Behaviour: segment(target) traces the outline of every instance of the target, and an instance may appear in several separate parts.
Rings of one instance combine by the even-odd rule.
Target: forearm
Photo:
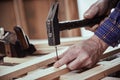
[[[114,47],[118,45],[120,42],[120,35],[119,37],[120,33],[120,26],[119,28],[120,24],[120,11],[119,13],[120,9],[120,2],[119,2],[114,11],[110,14],[108,18],[106,18],[106,19],[99,27],[96,31],[95,34],[101,39],[109,45]]]

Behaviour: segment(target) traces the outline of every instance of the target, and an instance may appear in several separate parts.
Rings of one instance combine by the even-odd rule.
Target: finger
[[[99,24],[96,24],[92,27],[85,27],[85,29],[90,31],[95,32],[96,30],[99,26]]]
[[[85,29],[87,30],[91,30],[91,27],[90,26],[86,26]]]
[[[60,55],[58,57],[60,60],[64,55],[64,53]]]
[[[73,60],[74,60],[75,56],[74,57],[72,52],[74,51],[69,52],[68,50],[65,55],[60,59],[56,62],[55,61],[54,67],[56,67],[56,68],[68,63]]]
[[[79,68],[83,66],[82,65],[85,61],[86,63],[86,60],[90,57],[88,55],[84,55],[82,56],[81,54],[81,56],[75,59],[75,60],[68,64],[68,68],[71,70],[74,70],[78,68],[79,66]]]
[[[108,19],[108,17],[105,18],[105,19],[100,22],[100,25],[104,23],[104,21]]]
[[[88,61],[87,59],[86,62],[83,62],[85,63],[80,66],[83,68],[91,68],[93,64],[93,63],[89,57]]]
[[[99,26],[99,24],[97,24],[95,25],[91,28],[92,33],[93,31],[94,33]]]
[[[96,7],[94,3],[84,14],[84,18],[89,19],[90,19],[96,16],[99,11],[99,8],[97,6]]]

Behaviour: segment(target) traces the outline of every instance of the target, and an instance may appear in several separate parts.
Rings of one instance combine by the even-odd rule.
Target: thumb
[[[98,14],[99,10],[99,9],[94,3],[84,14],[84,18],[89,19],[93,18],[94,17]]]

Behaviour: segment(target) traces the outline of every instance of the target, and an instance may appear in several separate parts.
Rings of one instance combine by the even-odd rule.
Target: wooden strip
[[[6,57],[4,58],[4,62],[11,63],[23,63],[33,59],[38,58],[38,56],[26,56],[28,57],[20,58],[10,57]]]
[[[11,66],[4,66],[0,65],[0,71],[3,69],[11,68]]]
[[[82,41],[80,40],[85,40],[89,38],[90,37],[76,37],[72,38],[61,38],[61,42],[60,46],[67,46],[72,45],[76,43]],[[30,43],[34,44],[36,48],[39,48],[37,49],[42,48],[50,48],[54,46],[49,46],[48,44],[48,40],[46,39],[44,40],[30,40]]]
[[[101,79],[110,74],[120,70],[120,58],[116,58],[118,59],[115,59],[111,61],[105,62],[105,63],[101,65],[86,71],[81,73],[74,73],[72,72],[65,75],[61,76],[60,80],[97,80]]]
[[[56,69],[56,68],[53,67],[45,69],[41,71],[42,70],[38,70],[32,74],[28,75],[23,78],[17,79],[20,80],[26,80],[30,79],[35,80],[51,80],[57,77],[59,77],[59,76],[69,72],[69,71],[65,65],[61,67]],[[118,64],[120,61],[119,62],[120,58],[117,58],[117,59],[110,61],[104,63],[103,61],[102,65],[99,66],[94,68],[92,71],[88,71],[92,73],[94,70],[94,76],[91,77],[90,75],[90,79],[87,80],[96,80],[97,80],[102,78],[116,71],[120,70],[119,66],[120,64]],[[85,80],[89,77],[88,74],[85,79],[82,79]],[[76,79],[75,80],[82,80],[80,78],[79,76],[79,78]],[[84,75],[84,73],[81,77],[83,76],[87,75],[86,74]],[[94,78],[97,76],[98,76],[97,79]],[[75,78],[70,79],[73,80],[74,80],[74,79]],[[99,75],[98,73],[99,71]],[[42,74],[39,74],[40,73]]]
[[[67,69],[66,65],[63,66],[59,68],[56,68],[52,67],[42,70],[38,70],[32,74],[30,74],[22,78],[16,80],[31,80],[29,79],[34,80],[51,80],[60,76],[61,75],[69,72],[69,69]],[[37,75],[36,76],[36,74],[37,74]]]
[[[114,49],[116,50],[110,49],[112,50],[108,49],[110,50],[106,50],[110,52],[104,52],[108,54],[104,54],[101,58],[102,59],[113,55],[119,52],[120,52],[120,49],[118,48]]]
[[[25,15],[24,8],[23,0],[13,0],[14,11],[16,20],[16,25],[20,25],[22,27],[26,34],[28,34],[29,33],[27,27],[27,23]]]
[[[52,54],[49,54],[45,56],[37,58],[27,62],[17,65],[8,70],[8,69],[1,70],[0,73],[0,79],[11,79],[18,76],[26,73],[33,70],[37,69],[42,66],[44,66],[51,63],[56,61],[56,59],[54,57],[56,56],[55,53],[50,53]],[[59,54],[62,54],[67,48],[63,50],[61,50],[60,49]],[[116,53],[118,53],[117,51]]]
[[[101,80],[120,80],[120,78],[112,77],[106,77]]]
[[[6,80],[11,79],[26,73],[33,70],[38,69],[38,68],[46,65],[52,63],[56,61],[56,59],[54,57],[56,56],[54,51],[53,53],[46,55],[42,57],[37,58],[29,61],[15,66],[10,69],[5,69],[0,71],[0,79]],[[67,48],[58,52],[59,54],[59,55],[63,53]]]

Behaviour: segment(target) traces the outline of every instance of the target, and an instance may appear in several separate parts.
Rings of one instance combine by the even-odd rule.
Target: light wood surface
[[[61,76],[61,79],[59,80],[97,80],[101,79],[110,74],[120,70],[120,58],[117,58],[117,59],[110,61],[101,63],[101,65],[91,69],[83,72],[81,73],[72,73],[72,72],[65,75]]]
[[[56,56],[54,51],[53,53],[46,55],[42,57],[39,57],[37,58],[24,63],[22,63],[13,67],[9,69],[6,69],[0,70],[0,79],[5,79],[3,80],[7,79],[5,80],[9,79],[13,79],[11,78],[16,77],[18,76],[26,73],[30,71],[34,70],[38,68],[46,65],[52,63],[56,61],[56,58],[53,58]],[[61,53],[59,55],[63,53],[67,48],[58,52]]]
[[[48,64],[55,62],[56,60],[54,57],[56,56],[55,53],[53,53],[40,57],[37,58],[26,62],[15,66],[9,69],[6,69],[0,70],[0,79],[6,80],[8,79],[12,79],[14,76],[14,78],[26,73],[37,69]],[[94,68],[87,71],[86,74],[91,73],[85,78],[89,78],[88,77],[93,80],[93,76],[98,76],[98,78],[101,78],[101,71],[105,72],[104,77],[107,75],[109,75],[107,74],[115,71],[120,69],[119,68],[120,64],[119,65],[120,58],[107,63],[107,64],[109,63],[109,65],[107,65],[103,64]],[[58,69],[59,70],[55,69],[55,71],[53,67],[49,68],[47,68],[46,67],[45,72],[47,71],[51,74],[47,74],[46,72],[43,77],[42,74],[38,76],[36,76],[36,79],[40,79],[41,80],[40,78],[44,78],[43,79],[44,80],[45,77],[44,77],[45,75],[46,74],[46,76],[49,75],[50,79],[53,78],[53,79],[63,74],[64,74],[68,71],[66,71],[67,69],[66,67]],[[107,53],[109,56],[110,51],[113,51],[117,49],[110,50],[112,49],[109,50],[109,48],[106,52],[106,55]],[[66,49],[67,51],[67,48],[63,50],[61,50],[58,52],[60,56],[61,53],[62,54]],[[118,48],[120,47],[117,48],[118,50],[114,52],[118,53],[120,49]],[[81,74],[76,74],[79,75],[84,75],[85,73],[83,74],[79,73]],[[92,74],[93,71],[94,73],[94,74],[90,76],[90,74]],[[52,77],[50,76],[54,76],[52,75],[56,76],[56,77]],[[60,72],[60,74],[58,73],[57,72]],[[76,75],[75,77],[77,78]],[[49,71],[50,69],[50,73]],[[57,75],[55,74],[57,73]],[[71,80],[73,80],[72,78]],[[103,78],[103,75],[102,76]]]
[[[101,80],[120,80],[120,78],[112,77],[106,77]]]
[[[63,66],[59,68],[56,68],[52,67],[42,70],[38,70],[33,73],[31,73],[31,74],[26,76],[22,78],[16,79],[19,80],[29,80],[27,79],[36,80],[51,80],[60,76],[61,75],[69,72],[69,69],[67,69],[66,65]],[[37,74],[37,75],[36,76],[36,74]]]

